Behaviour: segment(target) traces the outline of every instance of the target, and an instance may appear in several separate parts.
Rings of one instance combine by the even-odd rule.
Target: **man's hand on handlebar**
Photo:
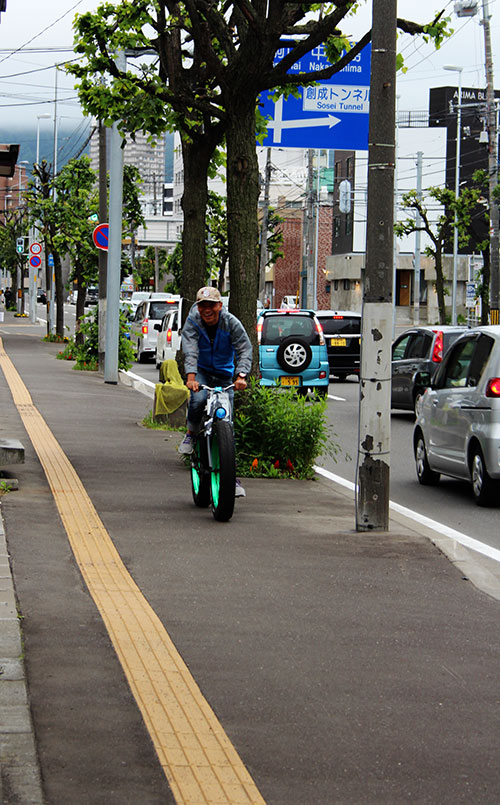
[[[198,381],[197,381],[194,373],[188,373],[186,383],[186,385],[189,390],[194,392],[198,392],[200,387]]]
[[[247,383],[246,379],[238,375],[234,382],[234,386],[235,390],[242,390],[246,388],[247,387]]]

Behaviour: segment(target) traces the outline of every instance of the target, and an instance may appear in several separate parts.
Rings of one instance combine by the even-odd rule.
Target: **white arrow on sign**
[[[268,128],[272,128],[274,132],[273,140],[275,144],[280,143],[283,129],[290,128],[306,128],[320,126],[327,126],[331,128],[341,122],[341,120],[330,114],[315,118],[288,120],[283,120],[283,95],[275,103],[275,118],[268,123]]]

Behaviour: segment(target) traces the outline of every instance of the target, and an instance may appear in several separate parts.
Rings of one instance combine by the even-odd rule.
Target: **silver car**
[[[436,485],[441,474],[471,481],[475,502],[483,507],[499,499],[500,487],[500,326],[482,326],[468,331],[452,345],[431,381],[429,373],[420,372],[420,382],[427,387],[418,404],[413,440],[418,481],[424,485]]]

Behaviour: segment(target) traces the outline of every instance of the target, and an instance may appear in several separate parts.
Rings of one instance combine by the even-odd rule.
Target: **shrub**
[[[97,305],[93,312],[82,318],[80,325],[80,332],[83,336],[83,344],[77,344],[72,336],[65,349],[57,354],[57,359],[76,360],[75,369],[80,370],[94,371],[98,370],[99,352],[98,311]],[[118,368],[128,370],[134,361],[134,355],[132,346],[126,335],[128,328],[125,315],[120,312],[120,322],[118,352]]]
[[[327,399],[310,400],[293,392],[283,391],[277,388],[260,386],[258,380],[250,378],[248,389],[235,395],[234,425],[235,429],[238,473],[243,476],[250,475],[273,477],[295,477],[305,479],[314,477],[313,465],[318,456],[327,454],[335,457],[339,449],[332,439],[334,435],[328,423],[326,413]]]

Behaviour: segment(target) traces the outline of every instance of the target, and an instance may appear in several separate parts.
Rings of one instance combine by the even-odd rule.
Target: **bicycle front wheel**
[[[191,455],[191,483],[193,500],[196,506],[201,507],[207,507],[210,503],[210,474],[208,466],[208,461],[206,437],[201,434],[196,438],[193,452]]]
[[[236,475],[234,436],[232,426],[229,422],[223,420],[214,422],[211,439],[211,457],[212,461],[211,478],[211,503],[213,516],[216,520],[224,522],[231,518],[234,510]]]

